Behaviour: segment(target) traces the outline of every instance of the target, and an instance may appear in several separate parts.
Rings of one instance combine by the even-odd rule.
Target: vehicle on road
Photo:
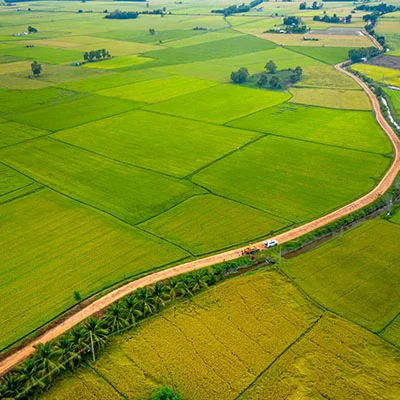
[[[278,245],[278,241],[274,239],[270,239],[272,240],[268,240],[264,242],[264,244],[266,248],[270,248],[274,247]]]

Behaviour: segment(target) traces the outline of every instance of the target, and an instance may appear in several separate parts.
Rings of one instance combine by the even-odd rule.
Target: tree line
[[[313,19],[313,21],[319,21],[329,23],[344,23],[349,24],[351,23],[352,15],[350,14],[342,18],[338,17],[336,13],[334,13],[331,17],[326,14],[322,17],[318,16],[314,16]]]
[[[134,19],[138,18],[139,14],[139,12],[133,11],[124,11],[116,10],[112,12],[111,12],[104,17],[104,18],[109,19]]]
[[[254,82],[260,87],[264,88],[268,86],[274,89],[279,89],[285,86],[291,85],[297,82],[301,79],[303,71],[299,65],[295,69],[290,68],[278,71],[277,66],[274,61],[271,60],[265,64],[265,68],[266,72],[250,75],[247,68],[243,67],[237,71],[233,71],[230,76],[232,82],[239,84],[245,83],[247,81]]]
[[[233,5],[223,9],[215,9],[210,12],[215,13],[219,13],[225,15],[223,16],[228,16],[232,14],[238,13],[242,13],[250,11],[251,9],[252,8],[257,6],[263,2],[263,0],[253,0],[247,5],[243,3],[239,5]]]
[[[109,306],[101,317],[90,317],[56,339],[45,343],[36,345],[34,353],[23,362],[0,379],[0,398],[10,398],[29,399],[49,389],[58,377],[67,371],[74,371],[81,365],[86,363],[99,354],[106,344],[109,335],[122,331],[135,328],[138,322],[161,311],[168,302],[172,303],[179,298],[190,298],[195,294],[222,280],[232,271],[236,271],[238,267],[249,264],[249,257],[243,257],[236,260],[215,265],[210,269],[202,269],[175,277],[140,289]],[[271,258],[268,262],[273,263],[276,261]],[[165,397],[154,397],[154,399],[160,399]],[[179,400],[180,397],[170,397]]]
[[[369,47],[367,48],[363,47],[361,48],[351,49],[348,54],[350,59],[353,63],[356,63],[361,61],[364,59],[368,59],[376,56],[380,54],[380,52],[378,48],[374,47]]]
[[[87,52],[86,51],[83,55],[84,60],[91,62],[96,59],[97,60],[109,58],[111,57],[111,55],[109,51],[105,49],[97,49],[99,50],[94,50]]]
[[[323,4],[318,4],[318,2],[317,1],[313,1],[312,6],[308,8],[307,7],[307,3],[305,2],[300,3],[299,8],[301,10],[311,9],[316,10],[323,8]]]

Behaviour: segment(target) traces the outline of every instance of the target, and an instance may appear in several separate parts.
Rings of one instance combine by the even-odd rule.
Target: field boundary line
[[[234,400],[239,400],[242,395],[247,391],[252,388],[263,375],[274,365],[279,361],[281,357],[295,345],[301,341],[319,322],[325,314],[324,311],[308,328],[304,331],[291,343],[280,353],[276,356],[274,360],[263,370],[259,373],[251,383],[236,396]]]
[[[47,331],[23,347],[0,362],[0,375],[2,375],[34,352],[34,345],[47,342],[57,337],[88,317],[100,311],[138,288],[151,285],[159,281],[226,261],[238,258],[243,247],[207,257],[153,273],[137,280],[131,282],[107,294]],[[274,237],[282,244],[320,228],[373,202],[389,189],[400,170],[400,140],[383,116],[377,99],[369,87],[359,78],[342,68],[343,62],[334,66],[337,70],[347,75],[356,81],[368,95],[373,106],[375,118],[390,140],[394,150],[394,160],[384,176],[374,189],[362,197],[326,215]],[[265,249],[264,241],[254,244],[258,249]]]
[[[282,268],[275,268],[278,272],[290,282],[296,289],[300,291],[302,295],[306,298],[313,304],[324,312],[329,313],[349,322],[368,332],[384,342],[400,350],[400,346],[391,342],[385,338],[380,335],[386,328],[386,326],[379,331],[374,331],[360,323],[350,318],[335,311],[330,308],[325,306],[318,301],[307,292],[297,283],[295,279],[291,278]],[[396,317],[391,320],[388,324],[389,325],[400,315],[400,311]],[[356,226],[354,229],[358,228],[360,226]],[[337,237],[332,239],[337,239]]]
[[[392,156],[392,153],[381,153],[365,150],[348,147],[327,143],[322,143],[322,142],[305,139],[288,136],[278,134],[269,132],[263,132],[249,128],[248,129],[242,128],[237,128],[233,126],[229,125],[227,127],[238,129],[242,129],[248,131],[259,133],[264,135],[264,137],[272,136],[286,139],[309,143],[312,144],[319,144],[324,146],[337,148],[339,149],[355,151],[373,155],[380,155],[385,157],[389,154]],[[365,112],[369,113],[372,111],[370,110],[361,111],[357,110],[345,110],[343,111],[358,112]],[[308,105],[297,103],[290,103],[297,105],[306,106]],[[240,118],[235,121],[238,121],[243,118]],[[331,109],[327,107],[323,108]],[[340,109],[334,109],[338,111]],[[319,108],[318,106],[314,108]],[[247,117],[242,117],[245,118]]]

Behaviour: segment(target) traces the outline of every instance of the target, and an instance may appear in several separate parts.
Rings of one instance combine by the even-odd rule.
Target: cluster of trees
[[[104,17],[104,18],[109,19],[134,19],[138,18],[139,14],[138,12],[132,11],[124,11],[116,10],[112,12],[111,12]]]
[[[29,34],[33,34],[38,32],[38,30],[32,26],[28,26],[28,32]]]
[[[388,5],[385,3],[379,3],[381,4],[375,5],[363,4],[356,7],[355,6],[355,10],[378,12],[382,15],[388,13],[397,11],[399,8],[393,5]]]
[[[349,50],[349,57],[353,63],[359,62],[363,59],[368,59],[372,57],[374,57],[380,54],[380,50],[375,47],[370,47],[366,48],[364,47],[362,48],[358,48]]]
[[[265,66],[266,72],[265,72],[251,76],[246,68],[242,67],[237,71],[233,71],[231,74],[231,80],[235,83],[240,84],[245,82],[250,79],[255,82],[258,86],[263,87],[269,86],[274,89],[278,89],[282,88],[286,84],[294,84],[300,80],[303,72],[301,67],[297,66],[295,69],[291,69],[291,68],[279,71],[277,70],[277,66],[274,61],[270,60]],[[283,76],[286,76],[284,81]],[[275,74],[279,73],[279,75]]]
[[[246,256],[237,260],[215,265],[212,270],[203,269],[159,282],[149,287],[143,287],[108,307],[103,316],[96,318],[90,317],[57,339],[43,344],[36,345],[34,354],[25,360],[23,364],[19,365],[0,379],[0,398],[10,398],[29,399],[51,387],[57,377],[65,371],[73,371],[84,362],[94,358],[104,347],[110,334],[126,329],[135,327],[138,321],[142,320],[160,311],[169,302],[173,302],[180,297],[190,297],[225,277],[231,271],[250,262]],[[163,399],[180,400],[179,394],[173,393],[174,397],[161,397],[169,391],[164,388],[159,396],[154,395],[153,400]]]
[[[105,49],[101,49],[97,50],[93,50],[88,52],[85,52],[83,55],[84,60],[91,62],[95,59],[98,60],[108,58],[112,57],[111,56],[109,51]]]
[[[370,35],[374,36],[381,45],[384,46],[385,42],[385,38],[383,35],[379,36],[377,36],[374,29],[377,23],[378,18],[381,14],[382,15],[379,11],[375,11],[371,14],[368,14],[363,16],[363,20],[367,23],[364,28]]]
[[[309,9],[317,10],[322,8],[323,6],[323,4],[318,4],[318,2],[316,1],[314,1]],[[306,2],[302,2],[301,4],[300,2],[299,8],[300,10],[304,10],[307,9],[307,4]]]
[[[224,9],[217,9],[210,11],[213,13],[217,13],[224,14],[224,16],[228,16],[232,14],[239,13],[247,12],[251,10],[251,8],[255,7],[262,3],[264,1],[262,0],[253,0],[247,5],[243,3],[239,5],[233,5],[228,7]]]
[[[267,33],[305,33],[308,29],[305,24],[303,24],[301,19],[300,17],[292,16],[288,16],[283,18],[283,26],[277,29],[270,29],[264,32]]]
[[[42,65],[36,61],[33,61],[32,65],[31,63],[31,69],[34,76],[39,76],[42,70]]]
[[[332,17],[330,17],[326,14],[322,17],[318,16],[314,16],[313,19],[315,21],[320,21],[330,23],[344,23],[349,24],[351,23],[352,15],[350,14],[343,18],[338,17],[336,13],[334,13]]]

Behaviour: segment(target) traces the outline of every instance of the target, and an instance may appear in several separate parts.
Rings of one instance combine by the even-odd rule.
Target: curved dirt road
[[[34,345],[46,342],[59,336],[86,318],[102,310],[117,300],[137,289],[180,274],[195,270],[228,260],[238,258],[240,251],[244,248],[239,248],[184,264],[158,272],[129,283],[113,291],[97,300],[32,341],[32,342],[0,362],[0,376],[22,361],[34,351]],[[383,117],[377,100],[369,88],[358,78],[341,68],[341,63],[334,68],[355,80],[369,96],[377,121],[392,143],[394,148],[394,160],[390,168],[376,187],[369,193],[357,200],[325,216],[274,237],[281,243],[286,242],[301,236],[323,226],[367,205],[372,202],[389,188],[400,170],[400,140]],[[264,248],[262,241],[254,245],[260,249]]]

